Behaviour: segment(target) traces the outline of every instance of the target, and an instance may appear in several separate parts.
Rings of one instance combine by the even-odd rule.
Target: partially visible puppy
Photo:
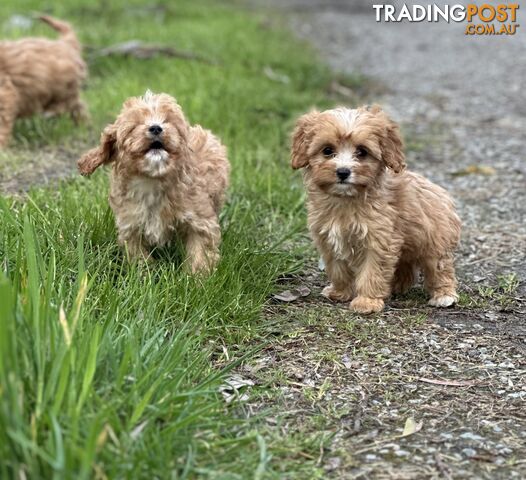
[[[0,41],[0,148],[8,143],[16,119],[40,113],[53,114],[69,113],[76,122],[87,116],[85,105],[81,100],[79,93],[83,82],[87,76],[87,69],[81,55],[81,46],[71,26],[67,23],[48,16],[43,16],[39,18],[61,34],[58,40],[42,38],[29,38],[13,41]]]
[[[292,168],[304,168],[304,181],[308,195],[307,203],[309,228],[314,241],[324,261],[330,284],[323,291],[324,295],[335,301],[349,302],[352,310],[362,313],[380,312],[383,308],[385,299],[393,292],[404,292],[414,284],[418,270],[423,270],[426,288],[431,295],[430,306],[445,307],[452,305],[457,299],[453,253],[459,241],[460,233],[460,221],[455,211],[454,203],[445,190],[417,174],[405,171],[405,158],[398,126],[377,106],[355,109],[339,108],[322,112],[313,111],[298,119],[292,142]]]
[[[113,163],[110,192],[110,204],[115,215],[120,244],[124,246],[130,259],[147,258],[151,247],[160,246],[177,237],[183,241],[186,251],[185,265],[194,273],[210,271],[218,261],[221,235],[218,216],[224,201],[230,168],[225,148],[212,133],[198,125],[194,126],[189,125],[180,107],[172,97],[166,94],[155,95],[149,91],[142,97],[135,97],[127,100],[115,122],[103,130],[100,146],[89,151],[77,162],[82,175],[90,175],[98,166]]]

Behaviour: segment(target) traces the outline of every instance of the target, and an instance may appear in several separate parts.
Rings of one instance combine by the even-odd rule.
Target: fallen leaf
[[[301,286],[291,290],[286,290],[280,293],[272,295],[274,299],[284,302],[292,302],[297,300],[301,297],[307,297],[311,292],[309,288],[305,286]]]
[[[422,429],[423,423],[423,422],[416,423],[413,417],[408,417],[405,423],[404,429],[402,434],[401,437],[405,437],[413,434],[416,433]]]
[[[301,287],[297,287],[296,291],[298,291],[302,297],[304,297],[308,296],[311,292],[309,288],[305,286],[299,286]]]
[[[245,387],[249,387],[255,385],[255,384],[252,380],[244,378],[239,375],[233,375],[224,381],[226,382],[218,388],[226,402],[227,403],[231,403],[235,399],[242,401],[248,400],[249,397],[247,393],[242,393],[241,390]]]
[[[488,176],[495,175],[496,171],[493,167],[480,165],[470,165],[463,169],[451,173],[454,176],[462,176],[474,174],[479,174]]]
[[[424,378],[422,377],[423,378],[418,378],[418,380],[423,382],[437,385],[452,386],[471,386],[476,385],[476,382],[472,381],[467,381],[445,380],[440,380]]]
[[[233,375],[227,379],[226,380],[224,385],[225,385],[231,389],[240,389],[241,387],[248,386],[252,386],[255,384],[252,380],[244,378],[240,375]]]
[[[336,80],[334,80],[330,83],[329,88],[329,93],[333,93],[346,98],[354,98],[355,96],[355,92],[350,88],[344,85],[343,85]]]

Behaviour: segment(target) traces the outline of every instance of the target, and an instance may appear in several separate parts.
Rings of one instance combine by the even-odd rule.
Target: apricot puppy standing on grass
[[[151,247],[161,246],[178,236],[183,242],[186,250],[185,265],[194,273],[207,273],[215,266],[219,258],[219,248],[221,237],[218,215],[223,204],[230,168],[225,148],[212,133],[198,125],[190,126],[175,99],[166,94],[155,95],[149,91],[142,97],[129,98],[124,104],[121,112],[115,122],[104,129],[99,146],[89,151],[79,159],[78,166],[82,175],[89,175],[101,165],[113,163],[109,201],[116,218],[120,244],[124,246],[130,259],[147,258]]]
[[[351,309],[360,313],[370,313],[382,311],[385,299],[393,292],[402,293],[412,286],[420,269],[424,272],[425,286],[431,296],[430,305],[440,307],[451,306],[457,299],[453,252],[460,240],[460,221],[455,211],[454,204],[446,191],[418,174],[405,171],[405,158],[398,126],[377,106],[356,109],[338,108],[322,112],[313,111],[298,119],[292,142],[292,168],[303,168],[305,186],[307,191],[308,224],[313,239],[325,263],[327,275],[331,283],[323,290],[323,294],[333,301],[350,302]]]
[[[81,55],[81,46],[71,26],[67,23],[48,16],[38,17],[61,34],[58,40],[42,38],[29,38],[13,41],[0,41],[0,148],[8,143],[16,119],[40,113],[57,114],[69,113],[75,122],[87,117],[86,108],[79,95],[81,87],[87,75],[87,69]]]

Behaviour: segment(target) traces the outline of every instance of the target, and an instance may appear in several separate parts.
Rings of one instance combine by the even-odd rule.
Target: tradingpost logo
[[[444,21],[448,23],[453,22],[459,23],[466,22],[465,35],[514,35],[520,25],[517,22],[517,11],[519,7],[519,3],[494,4],[484,3],[479,5],[475,4],[462,5],[458,4],[452,5],[438,5],[434,4],[424,5],[413,4],[409,5],[403,4],[402,8],[397,8],[393,5],[373,5],[377,22],[423,22],[435,23]]]

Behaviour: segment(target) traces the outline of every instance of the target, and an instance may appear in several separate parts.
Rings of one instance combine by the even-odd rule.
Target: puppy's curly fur
[[[39,18],[60,33],[60,37],[57,41],[44,38],[28,38],[15,41],[0,41],[0,148],[8,143],[16,119],[40,113],[51,115],[69,113],[76,122],[87,117],[86,108],[79,95],[80,89],[87,76],[87,69],[81,55],[81,47],[73,28],[67,23],[45,15]]]
[[[439,307],[451,306],[457,299],[453,253],[460,239],[460,221],[455,211],[454,204],[446,191],[418,174],[405,171],[405,160],[398,126],[377,106],[355,109],[339,108],[322,112],[315,111],[302,116],[297,123],[292,142],[292,168],[303,168],[304,180],[307,192],[308,224],[313,239],[325,263],[330,285],[323,290],[324,295],[335,301],[349,302],[352,310],[362,313],[380,312],[383,308],[385,299],[393,292],[403,292],[413,285],[419,270],[424,272],[425,286],[431,295],[430,304]]]
[[[81,174],[90,175],[95,169],[104,164],[113,163],[110,193],[110,203],[116,218],[120,244],[124,246],[130,259],[147,258],[151,247],[164,245],[176,236],[183,241],[186,251],[185,265],[194,273],[211,271],[219,259],[219,247],[221,236],[218,215],[223,204],[230,168],[225,148],[213,134],[198,125],[190,126],[175,99],[166,94],[155,95],[148,91],[143,97],[134,97],[127,100],[115,122],[103,130],[100,146],[89,151],[80,158],[78,164]]]

